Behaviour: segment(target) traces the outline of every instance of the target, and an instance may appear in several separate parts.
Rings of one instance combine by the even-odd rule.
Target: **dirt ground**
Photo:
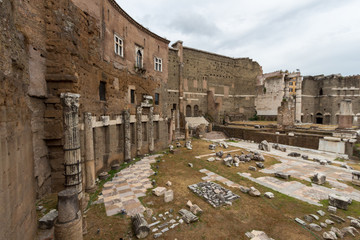
[[[193,143],[193,150],[187,150],[186,148],[176,149],[175,154],[166,154],[160,158],[160,162],[153,165],[153,169],[158,173],[154,178],[158,186],[165,186],[166,181],[172,181],[172,186],[167,188],[174,190],[174,201],[165,204],[163,197],[155,197],[149,189],[146,197],[141,198],[141,202],[147,207],[151,208],[156,216],[173,208],[175,215],[182,208],[187,209],[186,202],[190,200],[204,210],[198,222],[191,224],[183,224],[165,233],[160,239],[247,239],[244,233],[254,230],[260,230],[265,232],[271,237],[278,240],[321,239],[321,233],[312,232],[295,223],[294,218],[301,218],[307,214],[312,214],[321,209],[326,212],[326,202],[324,207],[319,207],[297,200],[254,183],[238,175],[237,172],[249,172],[248,167],[256,164],[253,162],[230,168],[225,166],[221,161],[210,162],[206,161],[207,157],[196,160],[195,156],[213,153],[208,148],[209,142],[196,139]],[[201,182],[205,174],[199,172],[203,167],[241,185],[256,187],[262,194],[267,191],[275,193],[275,198],[271,200],[263,197],[255,198],[243,193],[239,190],[224,186],[240,196],[238,200],[234,201],[232,206],[214,208],[188,189],[188,185]],[[86,214],[87,228],[88,232],[83,238],[87,240],[94,239],[136,239],[132,234],[130,217],[122,215],[106,217],[104,204],[92,205]],[[338,210],[339,216],[351,215],[357,211],[351,207],[348,211]],[[278,162],[274,159],[266,156],[265,168]],[[193,163],[194,167],[190,168],[187,163]],[[326,216],[320,218],[320,222],[325,220]],[[152,233],[146,239],[153,239]],[[358,203],[352,207],[359,208]],[[338,228],[344,227],[337,223]],[[236,150],[232,147],[226,150]],[[150,217],[147,222],[151,222]],[[326,231],[330,230],[329,226]]]

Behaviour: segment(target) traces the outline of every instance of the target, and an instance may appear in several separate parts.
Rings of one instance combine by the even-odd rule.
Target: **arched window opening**
[[[186,117],[192,117],[192,112],[191,107],[192,106],[188,105],[186,107]]]

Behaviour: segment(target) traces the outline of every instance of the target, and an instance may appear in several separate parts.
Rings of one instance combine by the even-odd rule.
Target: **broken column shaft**
[[[149,115],[148,116],[149,120],[148,125],[148,133],[149,151],[150,153],[154,151],[154,113],[153,115],[154,108],[152,107],[150,107]]]
[[[137,154],[138,156],[141,155],[142,143],[142,134],[143,136],[142,129],[142,107],[137,107],[136,117],[137,119],[136,125],[137,139]]]
[[[80,95],[72,93],[62,93],[61,97],[63,109],[64,127],[64,144],[63,148],[65,153],[64,154],[65,183],[65,188],[76,188],[80,200],[82,197],[82,188],[81,165],[80,138],[79,130],[78,126],[79,120],[78,118],[79,100]]]
[[[126,111],[123,111],[123,116],[124,134],[124,161],[128,162],[131,161],[131,141],[130,118],[130,114],[128,110],[124,110]]]

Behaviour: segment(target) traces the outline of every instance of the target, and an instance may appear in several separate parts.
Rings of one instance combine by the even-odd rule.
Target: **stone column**
[[[172,118],[171,125],[172,139],[170,140],[175,141],[176,137],[175,130],[175,110],[173,110],[172,113],[171,120]]]
[[[91,113],[85,113],[84,116],[84,125],[85,147],[85,166],[86,174],[85,172],[86,178],[86,191],[91,191],[96,187],[95,164],[94,149],[93,130],[92,121],[92,117]]]
[[[79,240],[83,239],[82,218],[79,201],[77,192],[75,188],[67,189],[62,191],[58,193],[58,217],[55,223],[54,236],[56,240]]]
[[[176,111],[176,129],[179,130],[180,128],[180,113],[178,108]]]
[[[185,125],[185,140],[187,141],[189,138],[189,129],[188,122],[186,122]]]
[[[131,161],[131,141],[130,118],[130,114],[128,110],[124,110],[126,111],[123,111],[123,117],[124,135],[124,161],[128,162]]]
[[[289,93],[289,82],[287,78],[285,77],[285,73],[283,73],[282,76],[283,81],[285,85],[284,88],[284,98],[287,99],[288,99],[290,94]]]
[[[301,122],[302,104],[302,88],[301,90],[302,81],[303,77],[297,77],[296,84],[296,95],[295,116],[295,121],[299,123]]]
[[[351,99],[345,99],[341,101],[340,106],[339,124],[338,128],[342,129],[352,128],[353,123],[353,119],[352,104]]]
[[[141,155],[142,143],[142,120],[141,122],[142,114],[142,107],[138,106],[140,107],[137,107],[136,116],[136,121],[137,119],[136,125],[137,141],[136,140],[137,146],[137,154],[138,156]]]
[[[154,151],[154,113],[153,115],[154,108],[152,107],[150,107],[148,118],[149,119],[148,124],[148,133],[149,151],[150,153]]]
[[[80,141],[80,137],[78,125],[79,120],[78,117],[79,99],[80,95],[72,93],[62,93],[61,97],[63,109],[64,127],[64,146],[63,146],[65,154],[64,157],[65,179],[65,188],[76,188],[77,192],[79,195],[79,199],[82,198],[81,163]]]

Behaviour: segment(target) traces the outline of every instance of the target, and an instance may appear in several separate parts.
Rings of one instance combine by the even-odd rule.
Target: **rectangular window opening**
[[[102,81],[100,81],[99,89],[99,93],[100,101],[106,101],[106,82]]]
[[[130,99],[132,104],[136,103],[135,102],[135,91],[136,90],[132,89],[130,91]]]
[[[154,60],[154,67],[155,71],[163,72],[162,71],[162,59],[160,58],[155,57]]]
[[[123,40],[119,37],[116,35],[114,35],[114,48],[115,54],[120,56],[123,57]]]
[[[159,97],[159,93],[155,93],[155,105],[159,105],[160,98]]]

